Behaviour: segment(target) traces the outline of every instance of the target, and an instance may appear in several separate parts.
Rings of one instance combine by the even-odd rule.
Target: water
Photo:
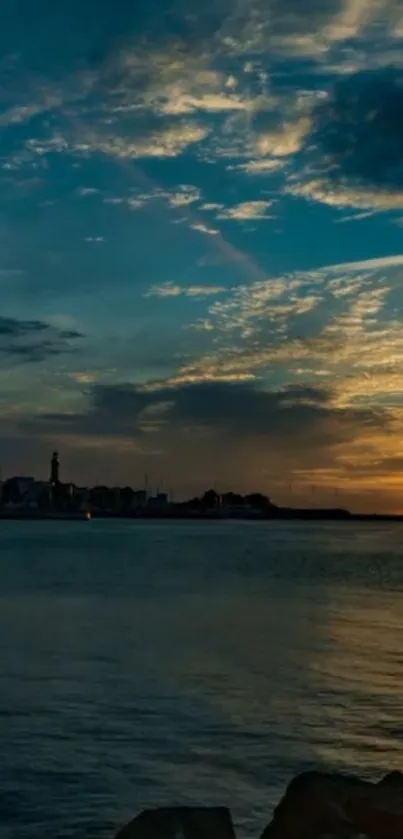
[[[403,726],[401,708],[403,684],[403,525],[287,523],[145,523],[95,522],[0,522],[0,834],[3,839],[85,839],[112,836],[115,828],[146,806],[179,803],[230,805],[239,837],[257,837],[291,775],[311,767],[355,771],[368,778],[403,766]]]

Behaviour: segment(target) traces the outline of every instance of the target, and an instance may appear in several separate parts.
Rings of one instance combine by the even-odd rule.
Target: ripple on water
[[[291,776],[312,766],[352,771],[371,777],[402,766],[401,679],[403,649],[401,525],[322,524],[162,523],[93,522],[84,529],[81,523],[9,523],[2,523],[0,536],[0,733],[2,745],[0,822],[2,839],[41,839],[55,835],[63,839],[105,836],[145,806],[179,803],[223,804],[231,807],[240,835],[256,837]]]

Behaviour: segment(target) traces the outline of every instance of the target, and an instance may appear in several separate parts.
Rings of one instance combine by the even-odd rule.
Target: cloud
[[[222,38],[235,55],[249,55],[258,56],[265,54],[275,57],[316,62],[321,68],[333,55],[339,58],[339,63],[335,58],[334,65],[338,71],[343,62],[340,57],[351,63],[353,58],[361,58],[365,48],[372,57],[366,41],[373,37],[383,46],[386,39],[399,37],[401,22],[400,0],[328,0],[324,2],[313,0],[302,4],[297,0],[256,0],[251,4],[245,4],[243,10],[237,9],[237,14],[228,15],[227,23],[222,29]]]
[[[318,306],[322,298],[319,290],[311,291],[306,289],[314,284],[311,277],[304,279],[297,276],[288,278],[282,277],[269,279],[247,285],[237,286],[225,301],[216,301],[209,309],[210,320],[214,329],[224,333],[232,332],[239,333],[242,338],[250,337],[254,334],[258,334],[262,328],[266,330],[269,324],[272,331],[272,339],[277,330],[283,335],[283,327],[293,319],[312,311]]]
[[[352,74],[338,82],[330,95],[318,104],[312,114],[312,130],[310,134],[307,153],[309,175],[290,183],[289,190],[293,193],[336,207],[350,206],[365,209],[391,210],[401,208],[403,204],[403,135],[401,121],[399,116],[403,109],[403,71],[398,68],[388,68],[382,70]]]
[[[39,362],[51,357],[73,352],[76,342],[83,338],[82,334],[74,329],[61,329],[41,320],[25,320],[12,317],[0,317],[0,356],[8,360],[12,359],[20,363],[28,363]]]
[[[127,203],[127,199],[126,198],[114,196],[115,197],[107,197],[103,199],[103,203],[105,204],[116,205],[116,206],[121,205]]]
[[[331,98],[319,106],[315,115],[315,130],[312,138],[318,142],[326,154],[331,178],[339,181],[345,178],[360,186],[393,191],[403,190],[403,153],[402,148],[403,132],[399,116],[403,109],[403,73],[396,69],[375,73],[361,73],[344,80],[337,85]]]
[[[33,102],[11,107],[1,118],[7,123],[48,113],[63,115],[63,119],[42,124],[48,131],[39,132],[13,160],[24,162],[30,154],[47,155],[61,152],[85,156],[99,152],[121,160],[177,157],[189,148],[204,161],[222,156],[247,159],[238,165],[249,174],[276,171],[303,149],[311,129],[309,100],[323,95],[309,76],[316,71],[323,74],[327,85],[331,65],[327,53],[333,49],[340,50],[333,58],[336,68],[341,46],[346,43],[343,70],[350,55],[350,65],[357,61],[358,46],[350,43],[351,39],[363,36],[372,22],[377,22],[377,32],[383,21],[391,21],[386,31],[391,41],[399,36],[398,0],[311,0],[302,7],[300,0],[252,0],[235,9],[225,0],[211,14],[203,9],[193,9],[186,17],[186,25],[174,28],[169,36],[162,38],[146,26],[140,37],[130,27],[117,38],[102,37],[110,46],[94,53],[105,57],[90,60],[93,49],[67,74],[61,90],[34,79]],[[275,63],[282,60],[285,52],[289,59],[304,56],[317,63],[309,68],[307,89],[301,89],[296,75],[292,85],[292,61],[285,71],[287,85],[282,82]],[[99,25],[108,18],[107,31],[113,25],[104,10],[99,12]],[[263,131],[257,126],[260,119],[268,125]],[[50,124],[58,126],[49,137]],[[133,26],[135,16],[128,15]]]
[[[156,158],[174,158],[183,153],[189,146],[199,143],[207,137],[210,130],[208,126],[193,122],[179,121],[167,125],[163,125],[158,129],[138,134],[135,139],[117,131],[109,135],[91,128],[86,138],[85,127],[81,126],[79,131],[75,132],[70,125],[69,134],[57,133],[46,139],[31,138],[26,145],[26,155],[43,157],[52,154],[66,153],[86,157],[91,154],[98,153],[121,160]]]
[[[235,74],[219,70],[214,64],[214,53],[218,45],[212,40],[209,49],[203,49],[199,34],[199,44],[187,50],[179,41],[172,39],[162,47],[156,43],[151,46],[137,41],[130,44],[116,56],[114,68],[108,79],[114,101],[113,112],[123,114],[147,112],[159,117],[173,117],[195,115],[213,116],[234,113],[250,113],[256,108],[259,97],[241,88]],[[119,78],[119,84],[114,83],[114,75]]]
[[[341,184],[335,185],[324,177],[300,182],[289,182],[285,191],[292,195],[321,203],[333,208],[353,208],[380,212],[398,210],[403,208],[403,195],[399,193],[393,193],[388,191],[355,187]]]
[[[78,195],[82,197],[86,197],[101,193],[99,192],[101,191],[97,188],[91,187],[80,187],[78,191]]]
[[[219,286],[200,285],[194,286],[182,286],[172,283],[166,283],[160,286],[154,286],[146,293],[145,297],[160,297],[164,298],[169,297],[177,297],[181,296],[202,298],[202,297],[220,294],[226,291],[225,287]]]
[[[29,122],[33,118],[48,110],[52,110],[60,106],[61,102],[61,97],[50,96],[41,103],[28,103],[11,107],[0,114],[0,127],[6,127],[13,126]]]
[[[191,229],[205,234],[214,236],[219,234],[219,230],[212,228],[201,222],[195,222],[189,225]]]
[[[129,198],[126,203],[130,210],[135,211],[141,209],[144,205],[145,201],[143,199],[139,198]]]
[[[176,79],[171,85],[167,85],[164,91],[156,92],[153,104],[154,109],[157,113],[165,115],[185,115],[203,112],[210,114],[218,114],[230,112],[252,112],[255,106],[254,100],[224,88],[225,82],[222,74],[208,70],[197,72],[193,79],[182,76]]]
[[[196,187],[192,185],[180,185],[179,190],[169,196],[169,202],[172,207],[183,207],[199,201],[201,198],[201,191]]]
[[[178,156],[190,146],[199,143],[209,135],[209,127],[197,123],[181,122],[151,133],[132,142],[116,136],[105,142],[99,141],[99,150],[106,154],[120,158],[166,158]]]
[[[151,201],[165,201],[172,209],[180,210],[200,201],[202,197],[201,191],[197,186],[189,184],[181,184],[171,189],[165,189],[154,185],[149,191],[138,191],[135,195],[131,194],[122,196],[108,196],[103,199],[103,203],[112,206],[125,206],[132,210],[137,210],[142,208]]]
[[[340,4],[340,11],[336,14],[326,30],[327,34],[331,41],[339,42],[355,38],[360,35],[367,26],[378,18],[382,21],[383,17],[393,13],[394,0],[346,0],[346,2]]]
[[[262,132],[257,135],[255,143],[255,150],[257,154],[264,157],[270,155],[274,158],[286,157],[297,153],[303,146],[305,138],[309,134],[311,127],[311,121],[309,116],[305,115],[293,123],[285,123],[274,129]]]
[[[374,271],[403,266],[403,253],[389,256],[358,261],[351,263],[344,263],[336,265],[328,266],[324,270],[331,272],[349,272]]]
[[[106,140],[100,139],[94,142],[94,149],[111,156],[123,159],[150,158],[165,158],[176,157],[186,150],[189,146],[199,143],[209,135],[209,128],[200,124],[187,122],[180,122],[160,129],[149,134],[132,141],[123,137],[115,136]],[[75,148],[80,151],[79,143]]]
[[[212,211],[220,210],[224,207],[221,203],[213,202],[208,202],[203,204],[200,208],[201,210],[209,212]]]
[[[92,384],[96,380],[96,376],[93,373],[80,371],[81,372],[73,372],[68,375],[79,384]]]
[[[222,486],[246,491],[261,490],[271,495],[277,502],[307,505],[312,483],[317,487],[317,502],[334,506],[334,486],[339,488],[338,505],[366,508],[394,506],[393,495],[400,486],[399,479],[403,454],[399,442],[403,422],[397,410],[377,410],[358,405],[354,408],[334,405],[332,391],[322,386],[298,385],[267,388],[259,382],[234,380],[167,385],[160,381],[154,389],[124,383],[112,386],[90,385],[86,390],[86,403],[78,410],[41,413],[30,419],[19,416],[16,429],[9,428],[7,449],[18,450],[18,441],[35,441],[35,451],[47,451],[55,442],[62,447],[65,472],[70,472],[75,460],[80,482],[100,474],[110,475],[113,469],[122,469],[129,456],[130,464],[135,463],[139,474],[154,468],[154,479],[161,474],[174,477],[178,496],[200,493],[211,484],[213,475]],[[366,502],[366,494],[373,485],[375,475],[379,498],[375,501],[372,493]],[[287,498],[287,482],[293,483],[293,499]],[[121,480],[130,482],[130,472],[123,472]],[[232,457],[235,445],[237,457]]]
[[[232,207],[228,207],[220,211],[217,218],[221,219],[245,221],[254,220],[260,220],[270,218],[267,214],[267,212],[274,202],[272,201],[255,200],[242,202]]]
[[[400,286],[402,257],[396,256],[325,267],[316,271],[301,272],[273,278],[230,289],[225,298],[212,301],[204,318],[196,321],[193,328],[205,331],[213,336],[210,349],[200,356],[183,364],[171,378],[176,383],[235,379],[245,376],[263,376],[266,381],[280,381],[290,384],[303,375],[307,381],[326,377],[331,384],[336,405],[342,404],[343,381],[347,380],[346,390],[353,403],[356,399],[362,403],[364,389],[371,405],[382,392],[386,379],[385,374],[397,373],[403,366],[403,340],[400,322],[401,302],[397,295]],[[361,377],[361,394],[353,397],[352,382]],[[369,376],[372,383],[366,388],[365,382]],[[399,379],[394,375],[393,388]]]
[[[284,160],[276,158],[258,158],[242,164],[227,166],[228,170],[243,171],[249,174],[254,175],[268,174],[277,172],[284,168],[285,164]]]
[[[217,439],[258,438],[281,442],[294,448],[305,441],[315,442],[316,447],[335,445],[355,438],[359,431],[366,433],[384,428],[387,422],[385,417],[362,408],[346,410],[332,407],[329,393],[323,388],[295,385],[272,390],[263,390],[256,384],[248,382],[201,382],[194,384],[187,384],[164,387],[151,391],[125,384],[113,386],[94,385],[90,388],[88,408],[81,413],[41,415],[33,424],[38,429],[51,429],[57,434],[99,436],[142,436],[149,422],[156,433],[167,434],[171,428],[177,433],[182,429],[192,430],[196,437],[199,429],[210,430]]]

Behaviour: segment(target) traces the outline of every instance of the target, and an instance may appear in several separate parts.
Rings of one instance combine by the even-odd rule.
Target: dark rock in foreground
[[[118,832],[116,839],[236,839],[229,810],[221,808],[173,807],[145,811]]]
[[[332,775],[312,772],[300,775],[291,782],[282,800],[275,810],[272,821],[264,831],[260,839],[358,839],[363,836],[369,839],[403,839],[403,775],[398,772],[391,773],[377,784],[363,781],[354,776]]]
[[[308,772],[296,777],[289,785],[282,799],[276,808],[272,820],[262,833],[260,839],[403,839],[403,773],[393,772],[384,777],[379,783],[370,783],[353,776]],[[229,810],[222,808],[178,808],[162,808],[143,812],[116,835],[115,839],[236,839]]]

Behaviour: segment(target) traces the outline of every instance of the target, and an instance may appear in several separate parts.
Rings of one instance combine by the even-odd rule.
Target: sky
[[[177,498],[200,493],[215,483],[221,491],[262,491],[279,503],[349,506],[353,510],[403,512],[403,10],[401,0],[192,0],[155,0],[150,4],[114,0],[3,0],[0,9],[0,466],[3,474],[47,476],[51,450],[59,449],[63,480],[142,486],[147,472],[151,486],[173,490]]]

